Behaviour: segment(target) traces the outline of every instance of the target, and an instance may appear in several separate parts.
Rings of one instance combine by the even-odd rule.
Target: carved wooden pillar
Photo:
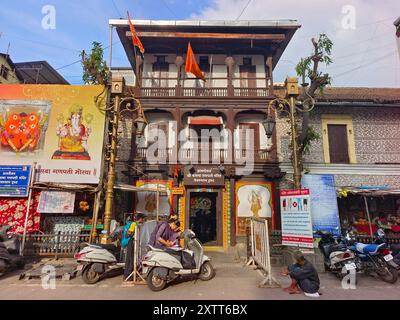
[[[273,67],[273,61],[272,56],[268,56],[266,59],[266,71],[267,83],[267,87],[269,90],[269,96],[272,96],[274,92],[273,85],[273,71],[272,73]]]
[[[233,77],[233,74],[234,60],[232,56],[229,56],[225,59],[225,63],[227,67],[228,79],[227,89],[229,98],[234,96]]]
[[[135,95],[140,95],[140,89],[142,85],[142,72],[143,58],[138,54],[135,59],[135,74],[136,78],[135,85]]]
[[[181,83],[182,77],[182,69],[184,62],[184,60],[182,56],[177,56],[175,62],[175,63],[177,67],[177,81],[176,92],[176,96],[181,96],[182,94],[182,87]]]

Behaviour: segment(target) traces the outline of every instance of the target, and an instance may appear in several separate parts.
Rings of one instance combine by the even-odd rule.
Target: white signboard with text
[[[295,189],[293,190],[281,190],[280,195],[281,220],[282,228],[282,243],[283,245],[300,247],[313,248],[313,235],[310,200],[310,191],[307,189]]]

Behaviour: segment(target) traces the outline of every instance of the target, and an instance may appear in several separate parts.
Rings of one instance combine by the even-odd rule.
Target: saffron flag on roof
[[[204,81],[206,81],[204,75],[196,61],[196,59],[190,43],[189,41],[188,46],[187,54],[186,58],[185,71],[192,74],[197,78],[201,79]]]
[[[130,30],[132,35],[132,41],[134,46],[139,48],[140,52],[143,54],[144,54],[145,50],[141,41],[137,34],[136,30],[130,18],[129,13],[128,11],[127,13],[130,26]]]

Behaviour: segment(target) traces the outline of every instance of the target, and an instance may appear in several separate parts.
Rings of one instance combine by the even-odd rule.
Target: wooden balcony
[[[135,95],[141,97],[185,97],[208,98],[218,97],[239,98],[257,97],[262,98],[268,98],[273,96],[273,88],[271,85],[267,86],[267,79],[258,77],[252,78],[250,80],[258,81],[265,81],[265,87],[234,87],[233,85],[219,86],[208,86],[209,83],[221,81],[227,83],[227,78],[217,78],[207,79],[207,84],[203,87],[198,87],[193,85],[193,81],[197,80],[195,78],[185,79],[185,85],[179,85],[176,83],[181,83],[178,78],[142,78],[142,87],[134,87]],[[236,83],[243,80],[242,78],[235,78]],[[150,83],[154,83],[155,84],[150,86]]]
[[[196,161],[200,163],[202,162],[202,157],[208,157],[208,163],[231,163],[240,162],[240,160],[244,161],[244,160],[248,161],[249,157],[249,152],[252,152],[254,156],[254,162],[259,163],[267,162],[271,158],[271,153],[264,149],[248,150],[234,150],[234,158],[229,157],[229,150],[209,149],[202,149],[198,150],[188,149],[180,149],[179,159],[184,162]],[[169,149],[165,150],[159,150],[155,156],[168,162],[173,159],[173,149]],[[135,159],[145,161],[148,159],[147,154],[147,148],[138,148]]]

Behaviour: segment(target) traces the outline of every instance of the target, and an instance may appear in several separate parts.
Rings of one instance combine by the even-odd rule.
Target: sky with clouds
[[[13,62],[41,60],[46,60],[62,74],[72,84],[82,83],[79,59],[79,52],[84,49],[89,51],[92,41],[99,41],[108,47],[108,19],[124,17],[128,9],[133,19],[199,19],[222,20],[265,20],[296,19],[302,26],[296,33],[275,69],[275,82],[282,82],[286,76],[294,74],[294,66],[300,58],[311,53],[311,38],[323,32],[327,34],[334,43],[333,58],[334,64],[320,71],[328,71],[333,78],[333,86],[400,87],[400,58],[395,41],[393,21],[400,16],[400,0],[279,0],[141,0],[27,0],[0,0],[0,52],[6,52],[10,43],[9,51]],[[53,5],[56,10],[56,30],[44,30],[41,25],[43,16],[42,9],[46,5]],[[114,50],[113,66],[128,66],[129,64],[121,45],[117,43]]]

